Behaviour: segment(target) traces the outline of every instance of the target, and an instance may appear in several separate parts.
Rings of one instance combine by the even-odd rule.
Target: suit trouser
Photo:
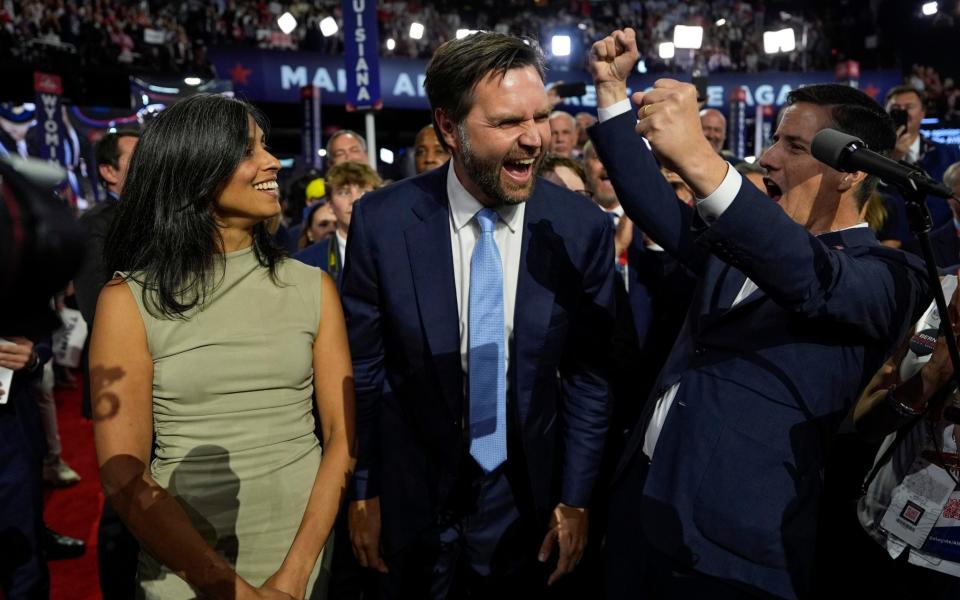
[[[737,587],[733,583],[701,574],[684,567],[657,550],[649,541],[643,531],[640,507],[645,480],[650,461],[638,451],[616,481],[611,496],[609,518],[604,552],[606,593],[608,599],[643,600],[710,598],[716,600],[733,600],[771,597],[758,590],[750,591]]]
[[[474,481],[475,504],[465,517],[453,511],[442,511],[435,522],[415,543],[396,554],[385,558],[390,572],[381,576],[381,596],[390,599],[421,598],[441,599],[522,597],[543,598],[550,563],[539,563],[536,559],[540,541],[533,532],[539,529],[520,517],[503,465],[489,475],[481,476]]]
[[[44,435],[32,383],[15,376],[7,405],[0,405],[0,596],[10,600],[46,599],[49,594],[49,575],[42,547],[43,522],[42,463],[45,450]]]

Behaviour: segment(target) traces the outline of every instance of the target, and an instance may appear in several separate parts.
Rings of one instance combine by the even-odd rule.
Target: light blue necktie
[[[491,472],[504,462],[507,454],[506,440],[505,358],[504,337],[503,278],[500,254],[493,235],[498,216],[492,209],[482,209],[474,216],[482,229],[471,259],[469,302],[469,361],[470,454],[487,473]]]

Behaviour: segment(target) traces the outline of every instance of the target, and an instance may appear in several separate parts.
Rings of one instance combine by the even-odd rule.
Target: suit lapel
[[[523,223],[521,252],[514,313],[513,348],[511,355],[512,384],[521,426],[525,423],[529,412],[532,389],[539,365],[538,361],[552,314],[555,292],[555,246],[558,236],[553,231],[547,209],[548,205],[540,192],[535,191],[533,195],[526,203]]]
[[[725,265],[725,267],[721,273],[720,280],[715,290],[715,295],[717,296],[716,305],[717,309],[724,311],[728,310],[732,308],[735,300],[746,281],[746,277],[738,270],[729,265]]]
[[[452,415],[461,416],[462,383],[463,379],[460,354],[459,323],[451,247],[449,216],[449,207],[445,185],[445,170],[443,175],[435,178],[436,188],[422,198],[413,209],[421,221],[404,232],[420,319],[431,355],[437,368],[438,378]]]

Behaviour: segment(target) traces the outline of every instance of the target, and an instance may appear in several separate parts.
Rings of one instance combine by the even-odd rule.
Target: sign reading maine
[[[220,79],[232,79],[238,95],[253,101],[289,103],[300,103],[299,91],[302,86],[312,84],[322,89],[322,103],[343,105],[347,101],[348,76],[343,57],[325,56],[303,52],[281,52],[211,48],[211,57]],[[792,89],[805,85],[835,81],[834,72],[813,72],[724,73],[711,75],[707,88],[707,105],[726,111],[733,91],[739,88],[744,91],[744,100],[747,106],[781,106]],[[416,59],[380,58],[380,91],[384,108],[403,108],[427,110],[429,106],[423,86],[427,61]],[[859,88],[881,101],[886,90],[899,83],[900,75],[895,71],[861,72]],[[566,99],[561,107],[571,112],[582,110],[593,112],[596,108],[596,93],[588,82],[586,93],[580,97]],[[553,71],[547,73],[548,81],[590,82],[589,72],[584,71]],[[648,89],[662,75],[646,74],[633,76],[629,82],[633,89]],[[689,76],[677,73],[676,78],[689,80]]]

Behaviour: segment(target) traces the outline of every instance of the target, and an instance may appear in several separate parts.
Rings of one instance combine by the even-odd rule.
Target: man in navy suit
[[[941,144],[925,137],[920,131],[925,116],[926,97],[923,91],[909,85],[899,85],[889,90],[885,97],[885,106],[888,111],[898,110],[906,113],[906,122],[897,129],[897,141],[891,153],[891,158],[918,166],[934,179],[939,180],[944,177],[946,169],[952,164],[960,160],[960,149],[954,144]],[[899,227],[894,233],[901,240],[903,248],[921,254],[915,236],[910,230],[903,197],[899,190],[891,186],[888,190],[892,198],[893,222]],[[950,223],[952,214],[946,199],[928,195],[925,200],[936,230]]]
[[[583,197],[535,176],[548,146],[550,104],[544,88],[542,55],[536,45],[498,33],[479,33],[441,45],[428,65],[425,84],[437,133],[452,157],[448,165],[371,193],[354,206],[342,290],[356,381],[359,454],[349,509],[352,542],[361,564],[381,570],[384,596],[402,598],[486,597],[527,593],[540,598],[549,584],[574,568],[583,551],[587,533],[587,510],[604,446],[610,412],[607,369],[614,319],[613,230],[603,212]]]
[[[876,151],[889,151],[895,141],[892,123],[880,106],[854,88],[836,85],[810,86],[792,91],[771,146],[760,159],[766,169],[769,198],[743,178],[705,141],[697,115],[696,88],[667,78],[632,97],[641,110],[632,113],[625,82],[638,57],[635,35],[629,28],[595,43],[591,56],[601,122],[590,133],[628,215],[661,246],[700,277],[687,318],[616,473],[607,540],[609,597],[670,598],[808,597],[811,589],[822,467],[830,442],[859,392],[929,300],[922,265],[904,253],[881,246],[858,215],[875,182],[863,172],[840,173],[815,160],[809,150],[814,134],[830,126],[865,139]],[[696,194],[696,208],[678,203],[656,160],[682,177]],[[653,150],[651,154],[637,133],[647,138]]]

